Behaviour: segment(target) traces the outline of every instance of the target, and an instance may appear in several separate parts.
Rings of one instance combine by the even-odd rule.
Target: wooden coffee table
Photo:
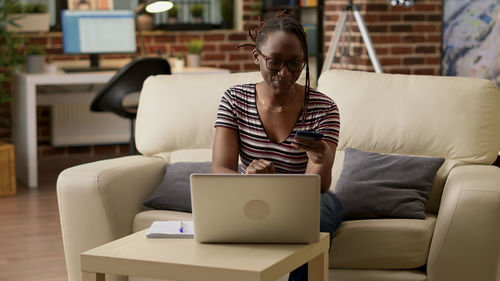
[[[145,237],[146,229],[120,239],[82,253],[81,260],[82,280],[87,281],[105,280],[105,274],[111,274],[184,281],[274,281],[303,264],[308,262],[309,270],[309,280],[328,281],[328,259],[329,233],[320,233],[320,242],[312,244],[203,244],[196,242],[192,239],[153,239]]]

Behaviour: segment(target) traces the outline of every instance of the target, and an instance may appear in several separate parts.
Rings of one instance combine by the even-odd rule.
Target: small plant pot
[[[187,66],[190,67],[200,67],[201,63],[201,55],[199,54],[188,54],[187,57]]]
[[[180,58],[172,57],[167,60],[172,68],[179,71],[183,69],[185,65],[185,63],[184,59]]]
[[[174,66],[176,69],[182,70],[184,68],[185,64],[185,60],[181,58],[177,58],[175,61]]]
[[[26,69],[26,73],[34,74],[37,73],[43,73],[45,69],[45,56],[43,55],[30,55],[26,57],[26,63],[25,65]]]
[[[191,22],[194,24],[198,24],[203,23],[203,21],[202,17],[192,17]]]

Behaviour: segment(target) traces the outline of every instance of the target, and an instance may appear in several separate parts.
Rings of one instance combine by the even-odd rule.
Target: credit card
[[[324,135],[321,133],[313,131],[298,130],[295,135],[294,140],[297,138],[307,139],[316,140],[320,140],[322,139]]]

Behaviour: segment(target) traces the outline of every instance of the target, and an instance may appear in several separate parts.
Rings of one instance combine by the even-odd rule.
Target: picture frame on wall
[[[461,76],[482,78],[491,80],[500,86],[500,45],[500,19],[498,16],[500,13],[500,1],[494,0],[483,0],[479,1],[461,0],[443,0],[443,26],[442,49],[442,75],[449,76]]]
[[[68,0],[68,9],[71,10],[113,10],[113,0]]]

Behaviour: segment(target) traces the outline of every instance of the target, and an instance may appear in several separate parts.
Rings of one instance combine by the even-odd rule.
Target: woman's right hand
[[[254,159],[249,165],[246,170],[246,174],[273,174],[274,172],[274,167],[273,163],[267,160],[261,159]]]

